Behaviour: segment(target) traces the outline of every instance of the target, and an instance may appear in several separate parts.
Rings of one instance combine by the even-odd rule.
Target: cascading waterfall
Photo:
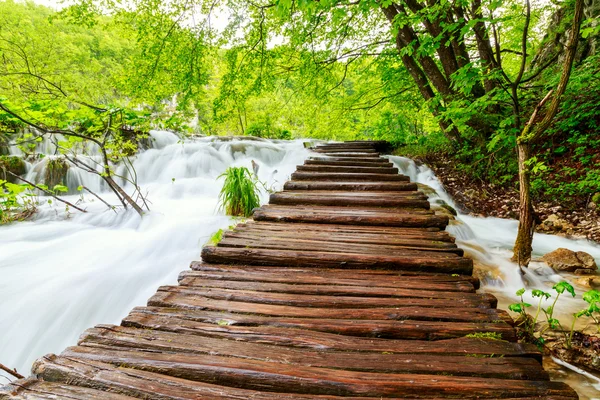
[[[222,141],[212,138],[181,141],[179,137],[169,132],[151,132],[156,147],[140,153],[133,162],[138,175],[138,181],[150,201],[151,212],[141,218],[133,211],[114,213],[91,195],[83,194],[84,202],[78,205],[87,209],[88,213],[65,213],[64,207],[55,202],[51,205],[44,202],[34,220],[0,227],[0,325],[2,331],[0,343],[0,362],[15,367],[26,376],[34,359],[50,352],[59,352],[76,342],[78,335],[86,329],[100,323],[118,323],[132,307],[144,304],[160,285],[176,283],[177,274],[186,269],[191,261],[199,258],[200,250],[214,232],[231,224],[232,220],[218,211],[217,197],[223,181],[216,179],[229,166],[244,166],[252,168],[252,160],[258,165],[258,177],[268,186],[278,190],[308,154],[301,141],[275,143],[265,140],[238,140]],[[81,184],[96,189],[103,198],[113,204],[117,204],[117,198],[98,185],[97,176],[85,172],[66,181],[72,189]],[[69,195],[64,198],[72,202],[78,201],[81,195]],[[269,194],[263,191],[261,200],[265,204]],[[44,173],[41,163],[39,173]]]
[[[476,274],[482,281],[481,290],[494,294],[499,300],[498,307],[506,309],[508,305],[517,301],[516,291],[521,288],[541,289],[551,293],[553,284],[566,280],[573,284],[578,294],[576,299],[564,294],[559,301],[555,316],[564,321],[571,321],[572,314],[588,306],[581,298],[581,294],[589,289],[578,284],[574,279],[557,274],[543,262],[531,262],[530,266],[521,273],[517,264],[510,261],[518,227],[518,221],[489,217],[475,217],[461,213],[452,199],[444,189],[442,184],[430,168],[424,165],[418,166],[412,159],[396,156],[389,156],[390,161],[404,174],[410,177],[412,181],[427,185],[436,191],[428,197],[432,205],[441,200],[455,208],[458,212],[457,219],[448,226],[448,231],[456,237],[456,243],[465,250],[466,255],[474,259]],[[600,245],[586,240],[574,240],[559,236],[535,233],[533,244],[533,257],[539,257],[560,247],[590,253],[600,265]],[[600,378],[589,373],[581,374],[582,370],[560,361],[561,369],[554,365],[553,378],[563,380],[575,387],[582,398],[600,399]],[[524,300],[532,304],[537,304],[539,300],[526,295]],[[580,324],[578,328],[586,328]]]

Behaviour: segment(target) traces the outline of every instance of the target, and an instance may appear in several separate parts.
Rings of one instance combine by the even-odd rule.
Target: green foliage
[[[559,330],[564,335],[565,343],[565,347],[571,348],[575,324],[578,319],[584,316],[591,318],[596,325],[598,331],[600,332],[600,292],[596,290],[591,290],[583,294],[583,300],[588,303],[588,307],[573,314],[573,318],[569,329],[564,328],[559,320],[554,317],[557,302],[559,297],[566,292],[570,294],[574,297],[576,296],[574,287],[569,283],[565,281],[561,281],[551,288],[557,293],[552,304],[546,308],[542,307],[543,302],[551,298],[551,294],[538,289],[533,289],[530,295],[534,298],[539,298],[537,309],[534,316],[529,315],[526,310],[531,304],[523,302],[523,295],[527,292],[524,288],[517,291],[516,294],[521,297],[519,302],[509,305],[509,310],[520,314],[521,327],[523,328],[525,337],[539,345],[544,344],[544,334],[548,329]],[[541,312],[545,313],[546,321],[546,326],[536,333],[538,319]]]
[[[497,340],[502,340],[502,335],[501,333],[493,332],[474,332],[476,333],[469,334],[464,337],[471,338],[479,338]]]
[[[249,217],[252,213],[253,209],[260,206],[259,191],[260,191],[258,179],[245,167],[229,167],[219,178],[225,177],[224,183],[219,196],[219,201],[222,209],[227,215]]]
[[[27,218],[34,214],[37,208],[38,200],[33,187],[25,184],[16,184],[0,179],[0,225],[22,220]]]
[[[222,239],[224,233],[224,229],[220,229],[217,231],[212,235],[211,236],[209,240],[209,243],[213,245],[217,245]]]

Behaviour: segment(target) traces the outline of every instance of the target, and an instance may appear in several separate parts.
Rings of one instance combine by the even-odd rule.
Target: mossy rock
[[[69,165],[64,158],[53,158],[48,160],[45,170],[44,177],[44,183],[47,187],[51,189],[57,185],[64,185]]]
[[[7,171],[17,175],[24,175],[27,169],[25,161],[21,158],[16,156],[0,156],[0,179],[5,180],[12,183],[16,183],[18,180],[6,172]]]
[[[598,192],[594,194],[591,199],[592,202],[598,205],[600,205],[600,192]]]

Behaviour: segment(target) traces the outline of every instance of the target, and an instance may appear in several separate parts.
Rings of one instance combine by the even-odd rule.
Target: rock
[[[595,260],[591,255],[587,253],[582,251],[579,251],[575,253],[577,257],[581,262],[585,268],[594,270],[598,268],[597,267]]]
[[[574,272],[578,270],[583,270],[587,269],[592,271],[598,268],[592,256],[584,252],[577,252],[564,248],[560,248],[552,252],[545,254],[541,259],[557,272]]]
[[[583,269],[579,268],[581,269],[576,269],[574,272],[575,275],[586,275],[593,274],[595,271],[592,269]]]
[[[587,277],[576,278],[575,281],[578,284],[592,289],[596,289],[600,288],[600,276],[585,276]]]
[[[600,203],[600,192],[597,192],[592,196],[591,201],[592,202],[596,204]]]
[[[15,178],[11,175],[5,172],[6,171],[12,172],[13,174],[20,175],[24,175],[27,169],[25,161],[19,157],[15,156],[0,156],[0,179],[5,180],[12,183],[21,183]]]
[[[65,181],[69,165],[65,159],[61,157],[55,158],[48,158],[44,174],[44,183],[51,191],[58,184],[65,185]]]
[[[422,192],[426,195],[428,196],[433,195],[437,195],[437,192],[431,187],[425,184],[419,183],[417,183],[418,189],[418,190]]]

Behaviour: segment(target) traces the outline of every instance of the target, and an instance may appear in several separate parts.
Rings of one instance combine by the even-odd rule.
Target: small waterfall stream
[[[76,343],[78,335],[88,328],[101,323],[118,323],[132,307],[144,304],[160,285],[175,284],[178,273],[187,268],[191,260],[198,259],[201,248],[214,232],[231,224],[231,220],[217,211],[217,198],[222,182],[216,179],[228,166],[252,166],[252,160],[258,165],[258,177],[269,187],[279,189],[308,154],[301,141],[246,140],[212,137],[182,140],[175,134],[164,131],[152,131],[153,147],[138,154],[134,161],[139,183],[148,194],[152,211],[142,219],[132,211],[115,214],[92,196],[85,194],[81,204],[89,212],[66,214],[62,206],[43,204],[34,220],[0,227],[0,361],[26,375],[33,361],[44,354],[56,352]],[[515,264],[509,262],[518,222],[493,218],[480,218],[459,214],[456,222],[448,228],[457,238],[457,242],[475,261],[484,278],[482,289],[497,295],[501,308],[515,301],[514,291],[522,287],[549,287],[563,278],[541,263],[535,263],[522,277]],[[415,182],[427,184],[436,191],[429,200],[440,199],[451,205],[455,205],[431,170],[404,157],[390,156],[390,160]],[[564,366],[554,365],[552,375],[576,387],[582,399],[600,398],[600,379],[590,374],[584,375]],[[535,257],[561,247],[589,252],[600,262],[600,246],[586,241],[576,241],[556,236],[536,234],[534,245]],[[73,169],[67,174],[66,183],[72,189],[85,185],[112,203],[117,204],[98,177]],[[51,143],[41,142],[36,151],[49,156],[28,164],[27,176],[33,180],[44,173],[44,166],[55,154]],[[566,316],[583,305],[581,298],[566,300],[561,309]],[[96,158],[93,149],[82,150],[80,157]],[[81,198],[79,194],[66,196],[72,203]],[[9,381],[0,373],[0,385]],[[263,192],[262,203],[268,201],[268,194]],[[21,154],[18,149],[12,148],[12,154]]]
[[[521,275],[518,265],[510,261],[513,246],[517,233],[518,221],[490,217],[484,218],[462,214],[431,169],[424,165],[418,166],[410,159],[397,156],[389,156],[390,161],[399,168],[400,172],[410,177],[412,181],[427,185],[435,190],[436,194],[431,194],[429,199],[433,206],[440,199],[458,210],[456,221],[452,221],[447,230],[456,237],[456,243],[465,250],[466,255],[475,260],[475,273],[482,281],[481,290],[494,294],[499,300],[498,308],[507,309],[508,305],[517,301],[516,291],[522,288],[533,289],[538,288],[552,293],[551,288],[555,283],[566,280],[574,285],[578,295],[575,299],[570,296],[561,296],[554,315],[562,320],[570,321],[573,313],[583,309],[587,304],[581,298],[581,294],[589,289],[578,284],[575,279],[557,274],[543,262],[532,262],[529,268],[524,271],[526,275]],[[562,380],[575,387],[582,399],[600,399],[600,377],[590,374],[563,362],[553,365],[548,359],[546,368],[551,370],[552,379]],[[560,247],[568,248],[575,251],[584,251],[592,255],[600,265],[600,245],[586,240],[574,240],[559,236],[535,233],[533,245],[533,257],[539,257]],[[538,300],[525,296],[525,301],[536,305]]]

